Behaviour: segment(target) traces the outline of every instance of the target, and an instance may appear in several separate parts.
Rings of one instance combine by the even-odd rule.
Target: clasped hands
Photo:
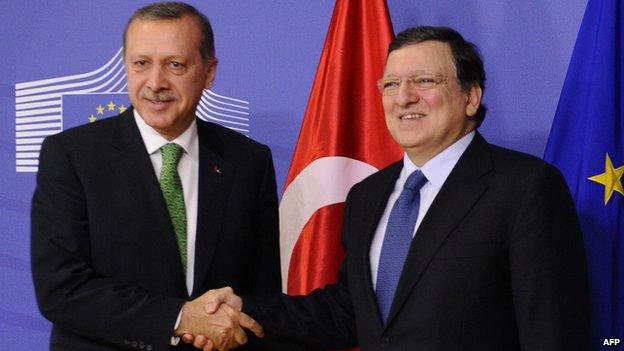
[[[175,336],[180,336],[185,343],[192,344],[197,348],[207,351],[217,350],[226,351],[247,343],[247,336],[244,329],[249,330],[259,337],[264,337],[263,327],[242,311],[242,300],[228,287],[219,289],[211,290],[194,300],[187,302],[183,305],[180,323],[174,333]]]

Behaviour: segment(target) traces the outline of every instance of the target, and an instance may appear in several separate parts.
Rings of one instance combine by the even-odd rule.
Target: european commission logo
[[[37,172],[39,152],[44,138],[66,129],[116,115],[126,110],[130,105],[126,90],[127,82],[123,66],[122,50],[120,49],[105,65],[91,72],[69,76],[19,83],[15,84],[15,95],[16,99],[15,114],[16,132],[15,136],[16,152],[16,172]],[[210,90],[204,90],[196,112],[197,116],[203,120],[210,121],[240,132],[249,136],[249,102],[217,94]]]

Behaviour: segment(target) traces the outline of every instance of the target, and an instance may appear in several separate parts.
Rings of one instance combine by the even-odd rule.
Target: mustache
[[[153,93],[145,92],[141,93],[140,97],[144,99],[148,99],[149,100],[158,102],[165,101],[169,101],[174,99],[173,94],[169,92],[165,91],[160,91],[162,92]]]

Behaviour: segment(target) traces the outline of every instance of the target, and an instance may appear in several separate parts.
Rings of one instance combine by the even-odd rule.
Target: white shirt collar
[[[193,120],[190,126],[179,136],[175,139],[170,141],[161,136],[157,131],[146,123],[141,117],[135,108],[133,111],[135,121],[147,150],[150,155],[160,150],[161,147],[168,143],[175,143],[181,146],[185,151],[185,153],[195,161],[198,161],[199,148],[198,143],[196,120]]]
[[[435,188],[440,189],[448,177],[450,173],[474,137],[475,133],[474,130],[469,133],[442,151],[424,164],[420,169],[427,179]],[[411,160],[405,152],[403,160],[403,168],[399,177],[399,181],[405,181],[410,174],[419,169]]]

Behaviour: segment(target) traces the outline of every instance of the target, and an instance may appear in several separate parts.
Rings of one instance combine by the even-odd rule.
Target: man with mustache
[[[393,138],[405,151],[404,158],[353,186],[347,198],[342,232],[346,255],[336,283],[314,291],[308,296],[276,295],[266,299],[243,293],[242,300],[228,288],[210,292],[208,312],[222,301],[247,313],[263,325],[267,335],[261,342],[268,348],[278,349],[284,340],[294,341],[313,349],[334,349],[359,345],[363,351],[374,350],[445,351],[588,350],[588,281],[580,227],[568,189],[559,171],[538,158],[489,144],[477,130],[487,112],[481,102],[485,86],[483,62],[475,46],[452,29],[441,27],[415,27],[398,34],[389,47],[385,70],[379,84],[387,126]],[[203,346],[204,337],[194,339],[196,346]]]
[[[262,330],[251,318],[228,306],[209,316],[203,313],[204,291],[229,284],[244,293],[263,294],[281,292],[275,175],[270,152],[267,147],[226,128],[197,119],[195,112],[203,91],[212,87],[217,66],[211,26],[207,18],[191,6],[183,3],[156,3],[137,10],[128,23],[123,37],[125,69],[132,108],[118,116],[66,131],[45,139],[41,150],[37,185],[32,204],[32,269],[38,304],[43,315],[53,323],[50,345],[51,350],[191,350],[193,346],[178,342],[177,336],[187,333],[207,334],[219,349],[225,350],[246,342],[247,337],[241,326],[261,336]]]

